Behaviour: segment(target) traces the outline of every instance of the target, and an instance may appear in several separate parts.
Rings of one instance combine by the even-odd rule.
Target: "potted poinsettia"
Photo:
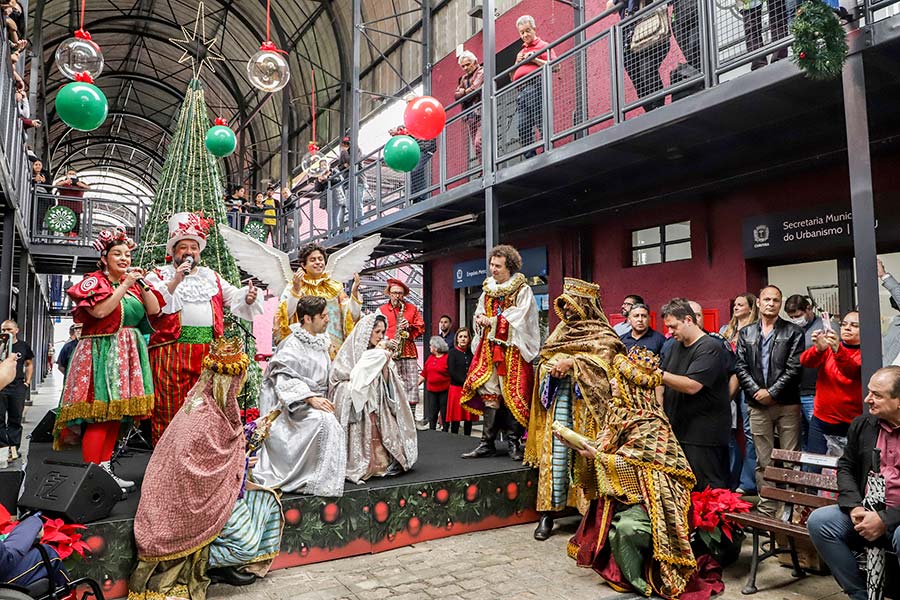
[[[708,553],[723,567],[735,562],[739,556],[741,545],[745,537],[741,527],[727,518],[727,513],[748,513],[752,505],[742,499],[740,494],[726,489],[707,487],[704,491],[691,493],[692,503],[689,519],[692,534],[692,546],[697,557]]]
[[[43,527],[41,543],[49,546],[55,550],[60,559],[64,560],[76,553],[84,559],[85,552],[90,550],[88,544],[82,540],[82,535],[77,532],[87,528],[83,525],[66,523],[61,519],[52,519],[42,516]],[[17,525],[18,521],[14,520],[6,508],[0,505],[0,540],[4,539]]]

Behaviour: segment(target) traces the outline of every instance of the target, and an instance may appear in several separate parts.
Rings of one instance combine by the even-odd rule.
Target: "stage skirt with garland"
[[[147,344],[139,327],[146,327],[146,314],[143,304],[135,297],[127,295],[121,300],[121,326],[117,332],[107,335],[84,336],[78,343],[72,357],[66,378],[60,407],[54,431],[54,449],[62,447],[60,435],[63,430],[77,424],[116,421],[126,418],[146,418],[152,413],[154,396]]]

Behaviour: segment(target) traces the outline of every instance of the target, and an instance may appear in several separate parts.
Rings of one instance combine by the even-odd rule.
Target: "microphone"
[[[142,290],[146,291],[150,291],[152,289],[150,285],[146,283],[142,277],[136,280],[136,283],[140,286]],[[129,270],[134,270],[134,268],[130,268]]]
[[[192,269],[194,265],[194,260],[193,256],[189,255],[182,260],[182,264],[188,264],[191,268]]]

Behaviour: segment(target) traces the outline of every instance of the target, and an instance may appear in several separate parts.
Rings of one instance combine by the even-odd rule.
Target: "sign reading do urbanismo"
[[[742,232],[744,258],[752,258],[779,256],[787,256],[795,254],[852,248],[852,214],[848,207],[825,206],[786,213],[767,214],[750,217],[744,220]]]

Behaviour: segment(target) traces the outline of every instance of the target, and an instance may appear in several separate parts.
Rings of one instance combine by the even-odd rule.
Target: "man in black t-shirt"
[[[697,479],[697,491],[708,486],[712,488],[728,488],[729,470],[729,454],[728,450],[731,421],[729,386],[729,375],[722,354],[724,350],[721,342],[706,334],[698,324],[693,308],[684,299],[674,299],[663,307],[662,314],[664,322],[676,341],[662,363],[663,385],[657,388],[674,433],[684,451]]]
[[[16,339],[19,329],[15,321],[7,320],[0,325],[0,331],[13,337],[12,353],[19,354],[15,379],[0,391],[0,459],[6,458],[4,453],[8,453],[9,460],[16,460],[18,456],[18,448],[21,444],[22,430],[22,420],[24,408],[34,371],[33,359],[35,354],[27,343]]]
[[[79,340],[82,324],[73,324],[69,329],[70,338],[62,348],[57,359],[57,366],[61,373],[66,376],[72,355]]]

